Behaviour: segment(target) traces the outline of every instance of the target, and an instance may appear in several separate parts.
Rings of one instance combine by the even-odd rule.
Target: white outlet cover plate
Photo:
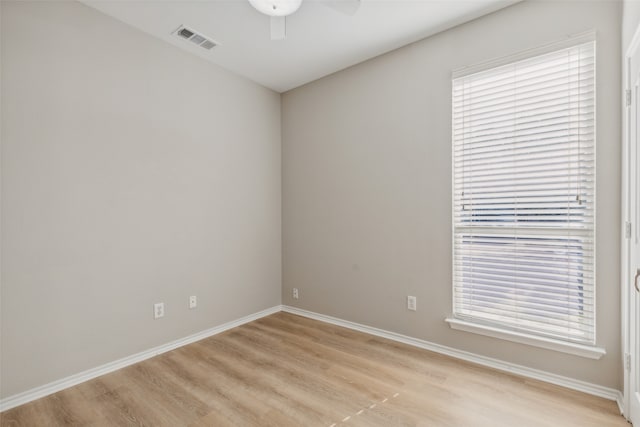
[[[160,318],[164,316],[164,303],[157,303],[155,304],[154,305],[154,319],[156,319]]]

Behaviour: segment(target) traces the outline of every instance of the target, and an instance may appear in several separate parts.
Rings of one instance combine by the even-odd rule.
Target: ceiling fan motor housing
[[[297,11],[303,0],[249,0],[250,4],[260,12],[270,16],[287,16]]]

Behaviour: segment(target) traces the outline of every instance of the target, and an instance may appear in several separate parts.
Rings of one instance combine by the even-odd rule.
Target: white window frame
[[[594,300],[593,304],[594,338],[594,345],[571,342],[503,328],[498,325],[489,325],[467,319],[456,318],[453,314],[445,319],[449,326],[453,329],[469,332],[510,341],[534,346],[593,359],[599,359],[606,353],[605,349],[595,346],[595,334],[596,330],[595,317],[595,277],[594,280]],[[452,80],[458,78],[473,74],[555,51],[585,43],[595,41],[595,32],[587,32],[534,49],[527,50],[516,54],[468,67],[455,70],[452,75]],[[452,313],[456,312],[454,283],[455,273],[455,211],[452,210]],[[452,164],[452,197],[455,197],[454,191],[454,178],[455,170]],[[594,242],[594,257],[595,253],[595,205],[594,208],[594,222],[593,226]],[[452,163],[454,158],[453,152],[455,148],[452,140]],[[452,120],[452,138],[454,124]],[[594,263],[594,276],[595,274],[595,261]],[[452,206],[455,199],[452,198]]]

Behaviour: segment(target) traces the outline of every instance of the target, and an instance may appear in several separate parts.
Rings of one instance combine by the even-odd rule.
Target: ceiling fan
[[[271,29],[271,40],[283,40],[286,36],[286,16],[290,15],[297,11],[303,0],[249,0],[249,3],[257,10],[271,17],[270,25]],[[360,0],[319,0],[320,3],[340,12],[351,15],[355,14],[360,5]]]

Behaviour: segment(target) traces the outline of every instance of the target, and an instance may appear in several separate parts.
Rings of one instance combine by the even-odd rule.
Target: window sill
[[[446,318],[445,320],[449,325],[453,329],[474,333],[505,340],[566,353],[597,360],[607,353],[604,348],[560,341],[547,338],[534,336],[523,333],[506,330],[453,318]]]

